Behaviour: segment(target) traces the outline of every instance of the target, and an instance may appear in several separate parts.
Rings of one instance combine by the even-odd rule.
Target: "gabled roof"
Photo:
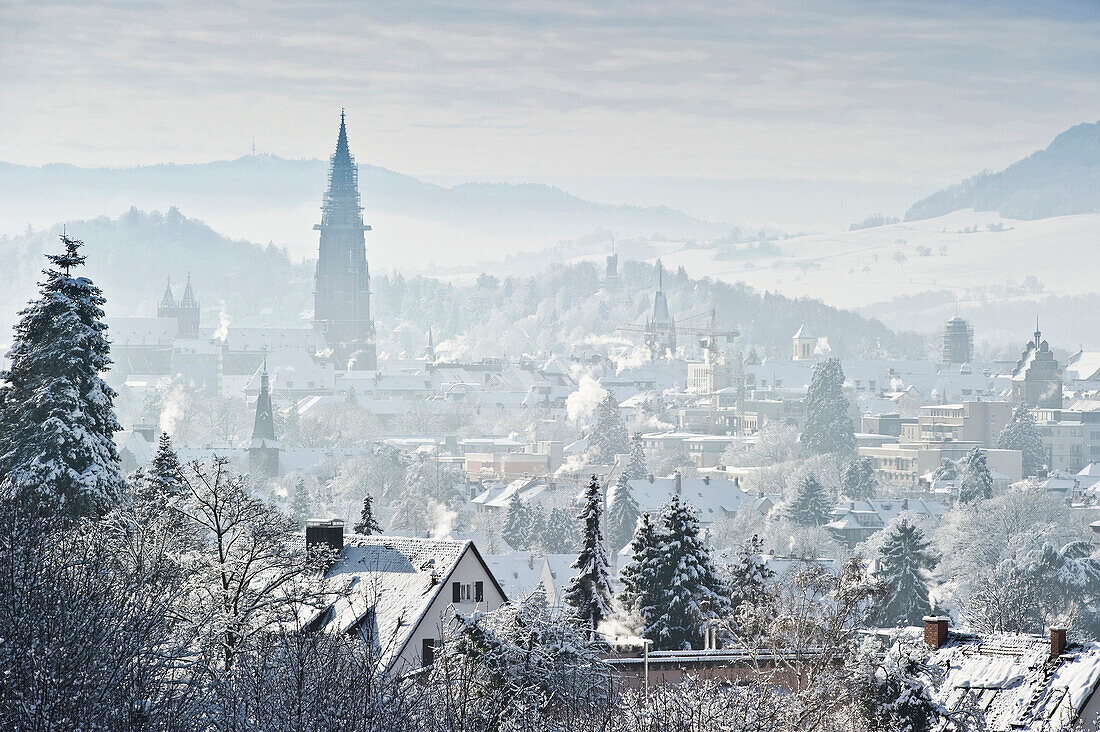
[[[472,542],[449,540],[351,534],[346,537],[344,549],[339,559],[327,572],[324,580],[333,590],[350,585],[349,591],[326,607],[311,610],[303,621],[316,629],[342,633],[357,630],[374,638],[383,667],[389,667],[399,658],[412,635],[466,553],[471,550],[480,562],[488,567]],[[502,597],[508,597],[487,568],[487,574]]]
[[[743,501],[749,500],[751,496],[739,488],[730,480],[723,478],[712,478],[709,482],[699,478],[681,478],[680,498],[683,502],[695,509],[701,522],[710,523],[719,518],[736,513],[741,507]],[[629,480],[630,491],[642,512],[658,513],[669,502],[675,490],[675,478],[655,478],[652,483],[647,479]],[[615,483],[608,489],[608,504],[613,503],[619,486]]]

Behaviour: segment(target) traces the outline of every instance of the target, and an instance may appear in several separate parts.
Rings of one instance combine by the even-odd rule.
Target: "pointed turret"
[[[190,273],[188,273],[184,293],[176,309],[176,316],[178,323],[178,334],[182,337],[193,338],[199,336],[200,316],[200,307],[192,287]]]
[[[198,308],[199,306],[198,302],[194,294],[191,281],[191,274],[188,273],[184,292],[179,304],[180,307],[189,308]]]
[[[432,328],[429,326],[427,337],[427,342],[425,352],[425,357],[427,361],[432,362],[436,361],[437,358],[434,343]]]
[[[658,287],[655,293],[652,316],[647,322],[646,343],[655,358],[663,358],[667,352],[675,353],[676,347],[675,323],[670,313],[666,296],[663,290],[663,266],[659,258],[657,263]]]
[[[279,448],[275,433],[273,409],[267,367],[266,357],[260,372],[260,390],[257,398],[252,439],[248,451],[250,472],[268,477],[278,476],[279,456]]]

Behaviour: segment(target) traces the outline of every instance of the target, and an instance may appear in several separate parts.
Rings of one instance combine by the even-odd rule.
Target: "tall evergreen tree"
[[[620,575],[623,587],[620,597],[621,604],[628,609],[642,612],[642,608],[651,608],[656,606],[658,597],[662,590],[657,585],[655,573],[660,551],[658,530],[652,522],[650,513],[646,512],[641,515],[636,525],[630,546],[631,560],[623,569]]]
[[[888,599],[881,611],[879,623],[888,626],[902,626],[918,624],[923,617],[931,613],[929,598],[929,582],[930,572],[936,561],[930,544],[919,527],[903,515],[885,530],[886,535],[880,550],[880,568],[875,577],[889,587]]]
[[[522,499],[517,491],[513,496],[509,504],[505,524],[502,533],[504,540],[514,549],[521,550],[529,548],[532,525],[532,516],[530,508],[526,502]]]
[[[622,473],[630,480],[638,480],[648,478],[648,468],[646,455],[640,435],[635,435],[631,441],[629,462]]]
[[[874,475],[873,461],[868,457],[857,457],[848,462],[845,467],[842,478],[842,491],[850,500],[870,500],[875,497],[877,490],[877,481]]]
[[[366,535],[373,535],[380,534],[382,530],[380,525],[374,515],[373,506],[373,497],[367,494],[364,498],[359,521],[354,525],[354,531],[359,534]]]
[[[849,411],[850,403],[843,391],[845,377],[839,358],[828,358],[815,365],[805,401],[805,418],[801,441],[808,450],[817,453],[851,453],[855,450],[854,427]]]
[[[572,609],[573,615],[580,625],[594,631],[604,619],[610,616],[612,611],[612,593],[608,558],[603,541],[602,530],[603,514],[601,488],[597,477],[593,474],[585,492],[585,504],[579,518],[583,525],[581,549],[577,559],[571,566],[579,572],[571,579],[563,597],[565,604]]]
[[[170,437],[166,432],[162,432],[159,438],[157,451],[147,473],[145,474],[142,488],[146,498],[150,500],[167,501],[172,497],[178,495],[182,487],[182,467],[178,457],[172,448]]]
[[[632,494],[627,475],[624,471],[620,476],[616,484],[608,510],[607,520],[609,541],[613,552],[621,549],[631,538],[639,517],[639,507]]]
[[[1002,449],[1019,450],[1022,454],[1022,467],[1024,476],[1033,476],[1038,474],[1046,462],[1046,453],[1042,443],[1042,437],[1029,408],[1023,404],[1019,404],[1014,410],[1010,420],[1002,430],[998,439],[998,447]]]
[[[290,516],[300,528],[304,525],[309,516],[311,503],[308,489],[304,480],[300,477],[296,483],[293,495],[290,504]]]
[[[641,608],[646,620],[646,637],[653,639],[656,648],[662,650],[676,650],[690,648],[699,644],[707,620],[725,616],[730,613],[729,589],[718,575],[712,563],[709,550],[699,534],[698,521],[692,508],[681,502],[675,494],[662,514],[662,537],[665,546],[658,556],[655,580],[662,592],[657,607]]]
[[[729,565],[728,580],[732,607],[736,609],[746,602],[754,607],[762,605],[766,596],[767,585],[774,577],[775,572],[767,566],[764,557],[762,540],[755,534],[739,549],[734,561]]]
[[[618,404],[613,395],[608,393],[598,406],[596,416],[596,422],[589,435],[586,454],[589,461],[598,464],[608,464],[614,461],[616,455],[630,451],[629,436],[621,415]]]
[[[529,515],[529,531],[526,539],[528,547],[533,548],[536,544],[545,547],[543,541],[543,536],[546,530],[548,518],[546,509],[540,501],[534,501],[528,505]]]
[[[993,497],[993,479],[983,450],[976,446],[969,451],[963,460],[959,498],[960,502],[965,503],[989,499]]]
[[[799,480],[794,497],[781,508],[781,517],[803,526],[819,526],[827,523],[834,507],[834,503],[825,488],[814,475],[808,475]]]
[[[91,281],[72,272],[86,262],[79,250],[83,242],[61,235],[64,253],[46,256],[51,263],[40,286],[40,297],[21,312],[10,351],[11,368],[0,374],[0,482],[5,496],[22,501],[32,510],[42,514],[75,517],[103,514],[115,504],[126,487],[119,470],[119,455],[112,436],[121,429],[113,410],[114,392],[101,377],[111,363],[102,307],[106,299]]]

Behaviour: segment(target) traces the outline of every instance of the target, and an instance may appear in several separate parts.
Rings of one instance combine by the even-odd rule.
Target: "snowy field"
[[[682,265],[692,277],[709,276],[722,281],[741,281],[761,291],[767,290],[793,297],[815,297],[837,307],[854,308],[928,290],[955,290],[963,299],[981,283],[988,296],[989,287],[998,289],[1011,281],[1019,286],[1029,274],[1037,278],[1045,294],[1068,295],[1100,292],[1097,275],[1100,270],[1100,214],[1085,214],[1030,221],[1003,219],[995,213],[965,210],[932,219],[831,234],[813,234],[776,242],[780,255],[722,259],[718,248],[669,243],[661,259],[670,270]]]

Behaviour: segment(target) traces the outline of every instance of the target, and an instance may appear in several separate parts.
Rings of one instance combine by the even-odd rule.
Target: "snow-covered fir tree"
[[[521,550],[529,548],[532,529],[532,516],[530,507],[521,497],[517,491],[513,496],[509,504],[506,517],[505,525],[502,531],[502,538],[514,549]]]
[[[304,479],[300,478],[296,482],[293,494],[290,501],[290,516],[298,526],[303,526],[309,517],[311,503],[308,488]]]
[[[631,439],[630,452],[630,458],[622,474],[630,480],[646,479],[648,475],[648,469],[646,453],[640,435],[636,435]]]
[[[11,368],[0,374],[0,477],[4,494],[40,514],[76,517],[103,514],[116,504],[126,487],[119,470],[119,456],[113,437],[121,429],[112,407],[116,394],[101,377],[111,363],[102,307],[106,299],[90,280],[73,273],[86,262],[80,251],[83,242],[61,235],[64,252],[47,256],[50,264],[40,288],[40,296],[21,312],[10,351]]]
[[[607,519],[607,525],[608,537],[612,552],[617,552],[631,539],[640,514],[638,505],[632,494],[627,474],[623,472],[620,476],[616,484],[608,510]]]
[[[887,526],[879,552],[879,568],[874,577],[888,587],[889,594],[879,616],[880,625],[897,627],[920,624],[922,618],[932,613],[929,599],[930,585],[930,573],[936,561],[930,542],[926,539],[921,528],[904,515]]]
[[[543,536],[546,531],[548,520],[548,512],[540,501],[534,501],[528,504],[529,514],[529,532],[527,538],[527,543],[529,547],[539,546],[544,547]]]
[[[382,533],[381,527],[374,515],[373,504],[373,497],[369,494],[364,497],[359,520],[354,527],[354,531],[359,534],[366,535],[374,535]]]
[[[731,605],[735,609],[745,603],[755,607],[764,604],[768,584],[774,577],[774,571],[768,568],[764,558],[763,541],[755,534],[744,543],[726,569],[725,578],[730,591]]]
[[[166,432],[162,432],[159,438],[157,451],[148,471],[144,475],[142,483],[138,488],[144,500],[165,503],[173,497],[179,494],[182,487],[182,468],[178,456],[172,448],[170,437]]]
[[[579,538],[575,520],[567,509],[558,507],[551,510],[547,517],[545,527],[541,535],[541,543],[546,553],[571,553],[578,550]]]
[[[1019,404],[1014,410],[1010,420],[1002,430],[998,439],[998,447],[1002,449],[1019,450],[1022,454],[1022,472],[1025,477],[1037,475],[1046,462],[1046,455],[1042,442],[1042,437],[1029,408],[1023,404]]]
[[[585,503],[579,518],[583,525],[581,548],[577,559],[571,567],[578,572],[570,581],[563,597],[565,604],[572,609],[573,616],[581,626],[595,630],[603,620],[610,616],[612,611],[612,593],[608,558],[602,535],[603,514],[601,488],[597,477],[593,474],[585,490]]]
[[[967,454],[963,460],[959,497],[960,502],[965,503],[992,498],[993,492],[993,479],[987,463],[985,452],[978,447],[974,447]]]
[[[849,453],[855,450],[854,428],[850,413],[850,403],[843,390],[845,377],[839,358],[830,358],[817,363],[814,368],[810,384],[804,404],[805,414],[801,443],[809,450],[816,453]]]
[[[796,524],[803,526],[819,526],[827,523],[834,506],[833,502],[828,492],[818,479],[812,474],[804,477],[798,482],[794,496],[780,508],[780,516]]]
[[[630,439],[617,402],[612,394],[608,393],[596,409],[596,421],[589,435],[586,455],[589,462],[596,464],[609,464],[613,462],[616,455],[628,452],[630,448]]]
[[[654,606],[640,608],[645,620],[645,634],[659,650],[677,650],[698,646],[702,640],[705,622],[726,616],[730,611],[729,591],[713,566],[709,550],[699,534],[699,525],[693,509],[674,495],[662,514],[661,538],[664,549],[658,555],[653,580],[661,591]]]
[[[842,478],[842,489],[845,496],[852,500],[870,500],[875,497],[877,489],[877,481],[874,475],[873,460],[868,457],[857,457],[848,462],[845,467]]]
[[[630,546],[630,562],[621,570],[620,577],[623,587],[620,597],[621,604],[629,610],[641,611],[643,607],[655,607],[656,597],[662,590],[657,586],[655,575],[660,548],[658,535],[649,512],[645,512],[638,519]]]

